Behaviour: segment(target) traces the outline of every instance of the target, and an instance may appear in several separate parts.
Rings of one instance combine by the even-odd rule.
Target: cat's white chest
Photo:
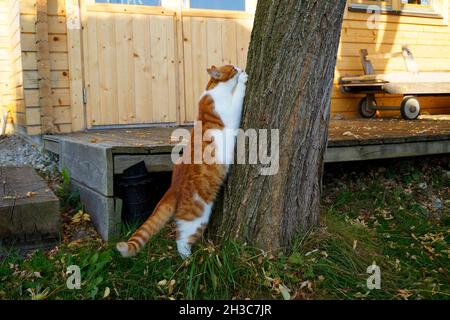
[[[242,113],[242,108],[237,107],[232,104],[233,97],[231,93],[226,94],[222,94],[211,94],[214,100],[215,108],[216,112],[219,114],[222,121],[226,129],[239,129]]]
[[[240,126],[242,113],[243,97],[241,101],[234,99],[231,92],[223,90],[214,90],[208,93],[214,98],[215,110],[219,115],[224,125],[222,130],[217,129],[211,130],[211,136],[214,137],[215,149],[215,156],[217,163],[224,164],[232,164],[234,160],[234,155],[236,140],[236,131]]]

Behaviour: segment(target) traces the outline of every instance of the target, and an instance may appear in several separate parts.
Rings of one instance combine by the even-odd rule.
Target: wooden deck
[[[450,153],[450,116],[422,116],[421,119],[414,121],[409,121],[397,119],[378,119],[366,120],[366,119],[346,121],[342,120],[338,120],[330,122],[329,137],[329,142],[325,158],[326,163],[384,159],[429,155],[444,154]]]
[[[424,116],[418,121],[407,121],[399,119],[389,119],[331,120],[329,130],[329,139],[325,159],[326,163],[382,159],[439,154],[450,153],[450,116]],[[171,138],[171,134],[176,127],[151,127],[153,128],[100,130],[60,135],[44,136],[45,149],[61,155],[61,141],[89,148],[105,150],[112,159],[112,170],[114,174],[120,174],[128,167],[142,160],[146,161],[149,171],[170,171],[172,167],[170,153],[175,143]]]
[[[401,119],[373,119],[369,120],[365,119],[351,120],[335,120],[330,122],[329,133],[329,147],[336,147],[362,145],[387,144],[391,144],[432,141],[441,141],[450,139],[450,115],[446,116],[422,116],[420,120],[414,121],[409,121]]]
[[[419,155],[448,153],[450,141],[450,115],[443,116],[422,116],[420,120],[414,121],[409,121],[398,119],[384,119],[332,120],[329,124],[329,137],[326,162],[332,162],[366,160],[381,158],[392,158]],[[62,141],[69,141],[110,149],[113,154],[129,155],[144,154],[169,154],[175,142],[171,141],[171,134],[176,127],[153,127],[151,128],[127,129],[116,129],[100,130],[60,135],[44,136],[45,147],[49,150],[59,154],[57,145]],[[341,152],[353,149],[352,153],[346,154]],[[378,146],[379,151],[374,153],[374,146]],[[340,152],[339,157],[334,153]]]

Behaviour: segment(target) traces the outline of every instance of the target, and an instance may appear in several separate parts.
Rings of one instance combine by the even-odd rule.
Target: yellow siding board
[[[67,32],[65,16],[49,16],[48,19],[49,29],[49,33],[54,34],[64,34]],[[30,33],[34,33],[35,31],[36,15],[20,15],[21,31],[23,32]]]
[[[48,15],[54,16],[59,15],[64,16],[65,14],[65,1],[63,0],[48,0]],[[23,14],[35,14],[35,5],[36,1],[34,0],[20,0],[20,12]]]
[[[60,89],[53,89],[52,92],[52,97],[53,105],[56,106],[69,106],[70,104],[70,93],[68,88],[64,88]]]
[[[54,112],[53,112],[55,120],[55,124],[70,124],[71,122],[71,111],[70,106],[64,106],[60,107],[54,107]]]
[[[69,88],[69,83],[68,72],[64,71],[56,71],[52,70],[51,73],[51,80],[50,78],[52,88]],[[23,82],[26,89],[38,89],[38,75],[37,71],[33,70],[31,71],[23,71]]]

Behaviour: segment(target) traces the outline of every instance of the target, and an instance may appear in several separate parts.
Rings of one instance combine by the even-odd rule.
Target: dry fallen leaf
[[[34,196],[38,194],[35,192],[30,192],[32,191],[28,192],[27,191],[26,197],[29,198],[33,197]]]
[[[360,136],[355,134],[349,131],[348,131],[344,133],[343,132],[343,136],[347,136],[352,137],[356,139],[360,139],[362,137]]]
[[[168,294],[169,296],[172,295],[175,283],[176,283],[176,279],[175,281],[174,279],[170,281],[168,285]]]
[[[398,296],[403,299],[406,300],[413,295],[409,290],[405,289],[399,289],[398,291],[397,289]]]
[[[164,286],[168,285],[167,284],[167,280],[162,280],[158,282],[157,285],[161,287]]]
[[[48,288],[41,292],[37,292],[36,290],[32,288],[28,288],[27,290],[30,294],[32,300],[45,300],[48,296],[50,292],[50,289]]]
[[[91,219],[88,213],[84,212],[83,210],[79,210],[72,218],[72,223],[73,223],[77,224],[83,222],[89,222]]]
[[[305,281],[301,283],[300,286],[300,290],[306,287],[308,287],[309,289],[310,285],[310,281]]]
[[[110,288],[108,287],[106,287],[104,293],[103,297],[104,299],[108,297],[110,294]]]
[[[278,288],[283,297],[284,300],[291,300],[290,290],[285,286],[283,284],[279,284]]]

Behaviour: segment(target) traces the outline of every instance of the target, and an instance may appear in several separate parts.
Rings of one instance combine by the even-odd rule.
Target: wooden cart
[[[341,90],[345,93],[362,93],[367,95],[359,102],[359,111],[362,117],[369,118],[374,117],[378,110],[400,110],[401,114],[404,119],[411,120],[417,119],[420,114],[420,104],[416,96],[435,95],[450,95],[450,72],[419,72],[411,52],[407,47],[403,47],[403,51],[399,53],[369,56],[366,48],[360,51],[362,64],[365,75],[361,76],[355,76],[341,77],[340,82]],[[407,72],[403,72],[383,74],[375,74],[374,68],[369,58],[389,58],[400,55],[403,57],[406,65]],[[400,106],[378,106],[374,95],[380,93],[401,95],[405,96]]]

